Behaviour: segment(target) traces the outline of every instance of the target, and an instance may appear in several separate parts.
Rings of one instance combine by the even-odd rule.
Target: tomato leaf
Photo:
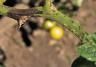
[[[78,51],[80,54],[82,56],[88,60],[93,61],[95,61],[96,63],[96,33],[92,33],[94,34],[88,34],[84,36],[82,45],[80,47],[79,45]]]

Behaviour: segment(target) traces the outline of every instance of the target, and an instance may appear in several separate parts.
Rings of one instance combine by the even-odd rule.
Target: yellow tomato
[[[2,4],[7,0],[0,0],[0,5],[4,5]]]
[[[47,30],[52,28],[52,27],[56,26],[56,23],[57,22],[48,20],[44,22],[46,23],[43,24],[44,29],[48,29]]]
[[[50,34],[52,38],[56,40],[60,40],[63,36],[64,35],[64,31],[62,27],[56,26],[54,27],[50,30]]]

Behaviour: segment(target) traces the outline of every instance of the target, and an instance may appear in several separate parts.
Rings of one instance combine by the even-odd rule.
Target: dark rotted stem
[[[37,7],[37,8],[24,9],[10,9],[8,13],[7,12],[7,16],[12,18],[15,19],[19,19],[21,15],[22,16],[30,16],[34,17],[39,16],[42,14],[42,8],[41,7]]]

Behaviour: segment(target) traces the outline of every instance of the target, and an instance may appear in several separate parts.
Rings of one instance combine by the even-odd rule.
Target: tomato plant
[[[28,10],[24,10],[25,15],[24,13],[24,15],[36,16],[40,16],[45,18],[48,19],[56,21],[56,22],[61,24],[63,25],[70,31],[77,36],[80,40],[80,46],[77,47],[79,55],[82,56],[87,59],[91,61],[92,61],[96,62],[96,33],[89,34],[82,29],[82,27],[79,22],[71,18],[65,14],[64,14],[57,9],[56,8],[52,2],[52,0],[45,0],[45,5],[43,6],[32,8],[29,12],[29,9],[26,15],[26,11]],[[61,29],[63,28],[55,27],[54,28],[50,30],[50,35],[55,39],[61,39],[63,37],[64,33],[65,32]],[[2,2],[3,4],[4,0],[0,0],[1,2],[0,9],[0,13],[1,15],[5,15],[6,13],[6,16],[8,12],[11,14],[13,14],[9,12],[11,11],[12,13],[12,10],[7,8],[5,8],[4,4],[2,7]],[[45,24],[45,28],[48,29],[49,29],[55,25],[56,24],[51,23],[53,24],[49,24],[51,22],[47,21],[49,23],[47,24]],[[82,0],[79,1],[77,0],[74,1],[76,2],[78,1],[78,6],[81,5]],[[19,13],[20,11],[20,9],[18,13],[18,9],[17,11],[17,15],[22,15],[23,13],[21,9],[21,14]],[[16,13],[16,9],[14,13],[13,11],[14,15]],[[54,33],[55,32],[57,33]]]

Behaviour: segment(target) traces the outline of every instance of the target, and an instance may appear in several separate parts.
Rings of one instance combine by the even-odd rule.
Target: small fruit
[[[46,23],[43,24],[44,29],[47,29],[48,30],[57,25],[56,24],[56,23],[57,22],[48,20],[44,22]]]
[[[56,40],[60,40],[63,36],[64,35],[64,31],[61,27],[57,26],[53,27],[50,31],[50,34],[52,38]]]

